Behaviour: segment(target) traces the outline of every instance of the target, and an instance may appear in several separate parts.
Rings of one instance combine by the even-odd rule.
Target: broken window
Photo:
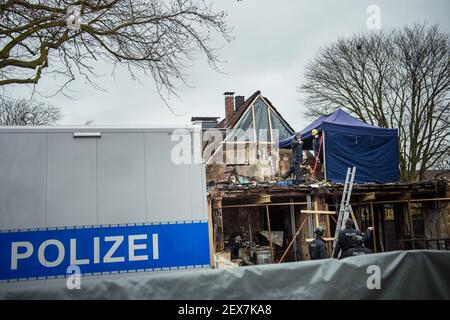
[[[242,117],[239,121],[237,125],[234,129],[232,134],[229,139],[229,142],[234,142],[251,141],[255,141],[254,136],[253,116],[251,107],[249,108]]]
[[[272,136],[274,141],[286,139],[290,137],[294,134],[293,130],[290,127],[285,121],[278,117],[277,113],[276,115],[271,109],[270,114],[271,122],[271,126],[273,130]],[[278,130],[278,139],[276,136],[276,130]]]
[[[284,120],[280,118],[278,114],[272,110],[262,98],[258,98],[245,112],[234,128],[232,134],[228,140],[228,142],[233,142],[252,141],[277,143],[279,140],[291,137],[294,133],[288,124]]]
[[[259,98],[253,105],[255,117],[255,125],[257,137],[257,140],[263,142],[271,142],[270,131],[270,126],[269,122],[268,109],[266,105]]]

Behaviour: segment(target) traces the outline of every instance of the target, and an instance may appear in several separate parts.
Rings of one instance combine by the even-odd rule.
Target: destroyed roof
[[[270,107],[279,118],[289,127],[288,129],[292,132],[294,132],[293,128],[289,124],[282,116],[267,97],[262,97],[260,89],[254,93],[247,99],[244,102],[234,113],[232,119],[228,125],[225,118],[220,121],[215,128],[230,128],[228,129],[234,128],[237,123],[241,118],[245,112],[252,104],[259,95],[268,103]]]
[[[222,119],[217,125],[216,128],[233,128],[237,122],[241,117],[247,109],[260,93],[259,89],[252,95],[239,107],[237,111],[236,112],[235,110],[232,118],[230,122],[230,124],[226,124],[226,118]]]
[[[292,128],[284,119],[269,100],[261,95],[260,91],[256,91],[252,96],[245,101],[234,113],[228,126],[224,119],[215,127],[228,129],[233,131],[227,137],[227,142],[238,142],[236,141],[254,142],[258,141],[263,142],[277,142],[281,139],[286,139],[295,132]]]
[[[196,121],[215,121],[220,118],[218,117],[191,117],[191,122]]]
[[[208,187],[208,192],[212,195],[219,195],[223,198],[234,199],[241,202],[245,197],[268,195],[272,196],[277,195],[281,197],[297,195],[305,195],[312,192],[321,192],[331,197],[336,192],[342,192],[344,187],[343,183],[334,183],[325,181],[310,183],[304,183],[297,185],[286,183],[291,181],[274,181],[274,182],[235,184],[231,183],[223,184],[218,183]],[[352,196],[363,195],[374,192],[388,196],[392,194],[398,198],[399,194],[406,195],[410,197],[415,195],[419,198],[423,198],[427,194],[426,196],[440,195],[445,196],[446,191],[450,186],[450,180],[443,178],[434,179],[412,182],[401,182],[381,184],[375,183],[354,183],[352,190]],[[398,201],[406,201],[404,197]],[[389,201],[393,200],[392,197],[388,197]]]

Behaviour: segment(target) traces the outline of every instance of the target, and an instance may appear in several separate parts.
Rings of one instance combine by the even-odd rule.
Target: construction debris
[[[325,227],[329,253],[331,254],[334,233],[337,221],[337,213],[344,188],[343,184],[324,182],[307,183],[291,186],[288,180],[263,183],[239,184],[217,184],[209,187],[209,200],[212,204],[215,229],[217,235],[223,234],[223,238],[216,236],[214,244],[217,251],[224,246],[220,244],[233,232],[241,234],[242,239],[248,242],[248,247],[267,246],[269,241],[273,246],[273,262],[281,261],[281,256],[285,254],[284,261],[295,261],[309,259],[308,240],[312,240],[314,228],[319,225]],[[365,184],[354,184],[350,203],[358,226],[362,231],[371,226],[375,227],[374,235],[369,246],[375,252],[414,249],[450,249],[450,182],[444,178],[412,183]],[[306,224],[299,234],[296,242],[292,242],[293,235],[304,220]],[[247,253],[244,260],[251,256],[251,262],[257,263],[253,253]],[[269,223],[271,228],[270,239],[268,229]],[[327,214],[334,211],[336,214]]]
[[[282,231],[272,231],[271,234],[271,239],[272,243],[280,247],[282,247],[284,242],[284,232]],[[269,241],[269,232],[265,230],[257,232],[260,234]]]

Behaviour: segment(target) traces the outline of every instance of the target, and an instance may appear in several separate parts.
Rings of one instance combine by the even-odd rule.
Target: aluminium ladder
[[[358,226],[355,218],[350,204],[350,200],[356,172],[356,167],[349,168],[347,170],[346,180],[345,181],[344,186],[339,213],[338,220],[336,224],[336,228],[333,243],[333,255],[335,250],[338,239],[339,232],[345,228],[345,220],[348,219],[350,214],[351,214],[354,222],[355,228],[358,229]]]

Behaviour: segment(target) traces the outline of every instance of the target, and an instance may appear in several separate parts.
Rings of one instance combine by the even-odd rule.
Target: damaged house
[[[390,158],[397,159],[395,147],[396,131],[369,126],[341,112],[320,118],[302,131],[306,150],[309,144],[310,131],[313,127],[325,132],[325,178],[315,182],[294,186],[279,178],[290,166],[290,150],[285,148],[295,131],[268,100],[257,91],[247,99],[229,92],[225,93],[225,118],[217,123],[218,118],[192,118],[204,128],[203,156],[206,166],[208,185],[208,211],[210,216],[212,253],[216,255],[216,266],[237,265],[276,263],[309,259],[308,245],[314,236],[314,229],[319,225],[325,227],[325,237],[328,247],[328,255],[332,254],[332,246],[344,187],[342,182],[347,167],[356,166],[356,178],[350,201],[353,210],[353,219],[362,231],[371,225],[375,228],[367,245],[375,252],[417,249],[450,250],[450,182],[445,178],[407,183],[398,182],[397,164],[388,159],[385,165],[376,168],[376,163]],[[346,156],[337,154],[342,149],[337,143],[343,143],[357,151],[356,159],[351,153]],[[359,152],[360,148],[381,148],[376,156],[379,161],[371,158],[374,152]],[[307,162],[314,159],[307,150],[303,155]],[[388,176],[382,170],[393,171]],[[349,137],[349,133],[358,137]]]

